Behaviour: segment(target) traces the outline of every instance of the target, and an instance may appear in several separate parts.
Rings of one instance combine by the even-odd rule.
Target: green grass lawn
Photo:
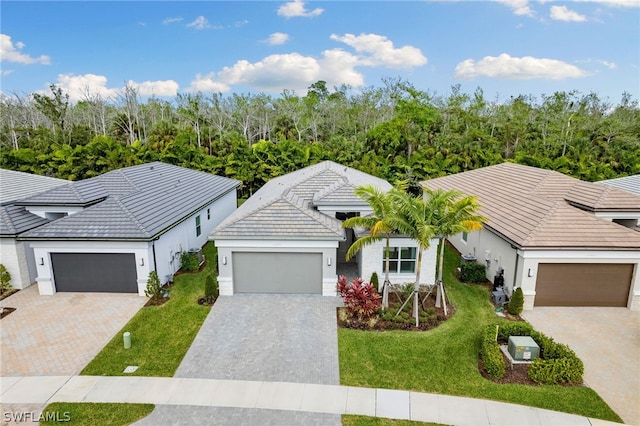
[[[453,317],[434,330],[423,332],[391,331],[383,332],[370,332],[341,328],[338,333],[341,385],[410,390],[434,393],[464,396],[502,401],[537,407],[619,422],[621,418],[589,387],[542,386],[531,386],[512,384],[497,384],[482,377],[478,370],[478,358],[482,327],[498,321],[490,303],[487,288],[476,285],[466,285],[458,282],[453,273],[460,261],[455,251],[447,249],[445,261],[445,285],[452,302],[458,308]]]
[[[136,372],[128,375],[149,376],[173,376],[210,310],[209,307],[198,305],[196,300],[204,295],[204,286],[206,275],[214,273],[217,254],[213,244],[209,243],[204,248],[204,254],[207,260],[205,268],[198,273],[178,274],[170,291],[170,300],[161,306],[143,307],[82,371],[81,375],[96,375],[109,376],[124,375],[123,370],[128,366],[140,366]],[[131,332],[132,346],[129,350],[123,348],[122,334],[126,331]]]
[[[62,424],[104,426],[121,426],[128,425],[150,414],[154,407],[152,404],[121,404],[99,403],[51,403],[44,411],[45,415],[57,415],[59,420],[66,419],[69,421],[59,422],[53,417],[49,420],[40,422],[41,425],[58,425]]]
[[[440,426],[436,423],[421,422],[408,420],[400,420],[353,415],[342,415],[342,425],[345,426]]]

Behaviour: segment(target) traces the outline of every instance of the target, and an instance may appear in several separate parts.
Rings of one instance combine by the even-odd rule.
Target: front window
[[[196,236],[200,236],[201,234],[201,222],[199,214],[197,217],[196,215]]]
[[[462,240],[466,243],[468,239],[468,233],[465,231],[463,231],[462,234]]]
[[[416,273],[417,247],[390,247],[389,252],[389,269],[390,273]],[[383,251],[382,271],[386,271],[386,260]]]

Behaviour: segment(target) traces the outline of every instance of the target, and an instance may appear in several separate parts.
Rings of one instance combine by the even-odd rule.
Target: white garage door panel
[[[299,294],[322,294],[322,253],[283,253],[261,252],[237,252],[233,255],[233,272],[235,293],[276,293]]]

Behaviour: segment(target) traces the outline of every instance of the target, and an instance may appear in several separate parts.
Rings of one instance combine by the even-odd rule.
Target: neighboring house
[[[17,236],[21,233],[47,223],[45,219],[30,213],[23,207],[14,205],[16,201],[68,183],[64,180],[4,169],[0,169],[0,261],[7,269],[11,276],[11,286],[17,289],[22,289],[32,284],[36,277],[36,266],[33,251],[27,243],[17,240]]]
[[[510,163],[492,166],[422,182],[423,186],[430,188],[456,189],[466,194],[478,196],[481,206],[480,213],[487,218],[484,229],[478,232],[458,234],[449,240],[464,255],[471,255],[487,265],[487,278],[492,280],[500,268],[504,269],[505,287],[509,295],[515,287],[521,287],[525,297],[525,309],[531,309],[535,306],[614,306],[640,309],[640,233],[630,228],[640,220],[640,196],[605,185],[586,182],[552,171]]]
[[[163,284],[181,267],[181,254],[185,251],[198,250],[206,243],[209,232],[236,208],[236,189],[240,183],[234,180],[159,162],[155,162],[112,171],[96,177],[66,184],[15,202],[15,206],[23,208],[33,217],[41,219],[41,226],[19,234],[17,240],[32,247],[37,270],[37,279],[40,295],[53,295],[56,291],[93,292],[127,292],[144,295],[149,273],[155,270]]]
[[[360,276],[368,282],[374,270],[382,278],[384,241],[364,248],[349,264],[345,260],[345,253],[356,237],[353,230],[341,228],[342,221],[349,217],[371,214],[370,206],[355,194],[353,190],[362,185],[372,185],[384,191],[391,189],[389,182],[328,160],[269,181],[213,231],[209,238],[215,241],[218,251],[220,295],[230,295],[237,293],[287,293],[336,295],[337,275],[343,274],[351,278]],[[398,236],[392,239],[391,246],[397,248],[393,253],[401,253],[402,260],[394,259],[395,271],[391,278],[394,283],[414,282],[418,243],[414,240]],[[434,282],[436,244],[424,254],[422,278],[427,285]]]

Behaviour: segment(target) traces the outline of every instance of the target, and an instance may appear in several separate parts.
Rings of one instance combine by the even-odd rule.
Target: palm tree
[[[422,257],[423,251],[429,248],[432,239],[437,236],[437,231],[435,226],[437,211],[434,207],[434,203],[430,203],[420,196],[413,196],[401,191],[395,191],[389,195],[397,210],[397,214],[392,216],[390,222],[392,226],[400,232],[411,237],[418,242],[418,255],[416,265],[416,276],[414,289],[411,295],[403,305],[398,312],[399,313],[410,299],[414,296],[413,311],[413,315],[416,321],[416,326],[419,326],[418,303],[418,295],[422,262]]]
[[[436,304],[439,308],[441,300],[444,306],[444,313],[447,314],[447,308],[444,294],[443,281],[444,240],[456,234],[463,232],[469,232],[482,229],[482,222],[486,221],[486,218],[478,214],[479,205],[475,196],[465,196],[460,192],[456,190],[446,190],[440,189],[425,189],[424,196],[425,202],[431,206],[434,232],[439,240],[438,269]]]
[[[394,207],[391,201],[390,192],[384,192],[371,185],[364,185],[355,189],[354,193],[367,202],[373,211],[371,215],[353,217],[343,221],[342,228],[364,228],[369,229],[369,234],[358,238],[349,248],[346,254],[346,260],[350,259],[360,250],[366,246],[381,240],[382,238],[386,238],[385,261],[385,280],[383,286],[382,308],[388,308],[388,288],[390,284],[389,277],[389,257],[390,235],[394,230],[390,223],[391,218],[394,214]]]

